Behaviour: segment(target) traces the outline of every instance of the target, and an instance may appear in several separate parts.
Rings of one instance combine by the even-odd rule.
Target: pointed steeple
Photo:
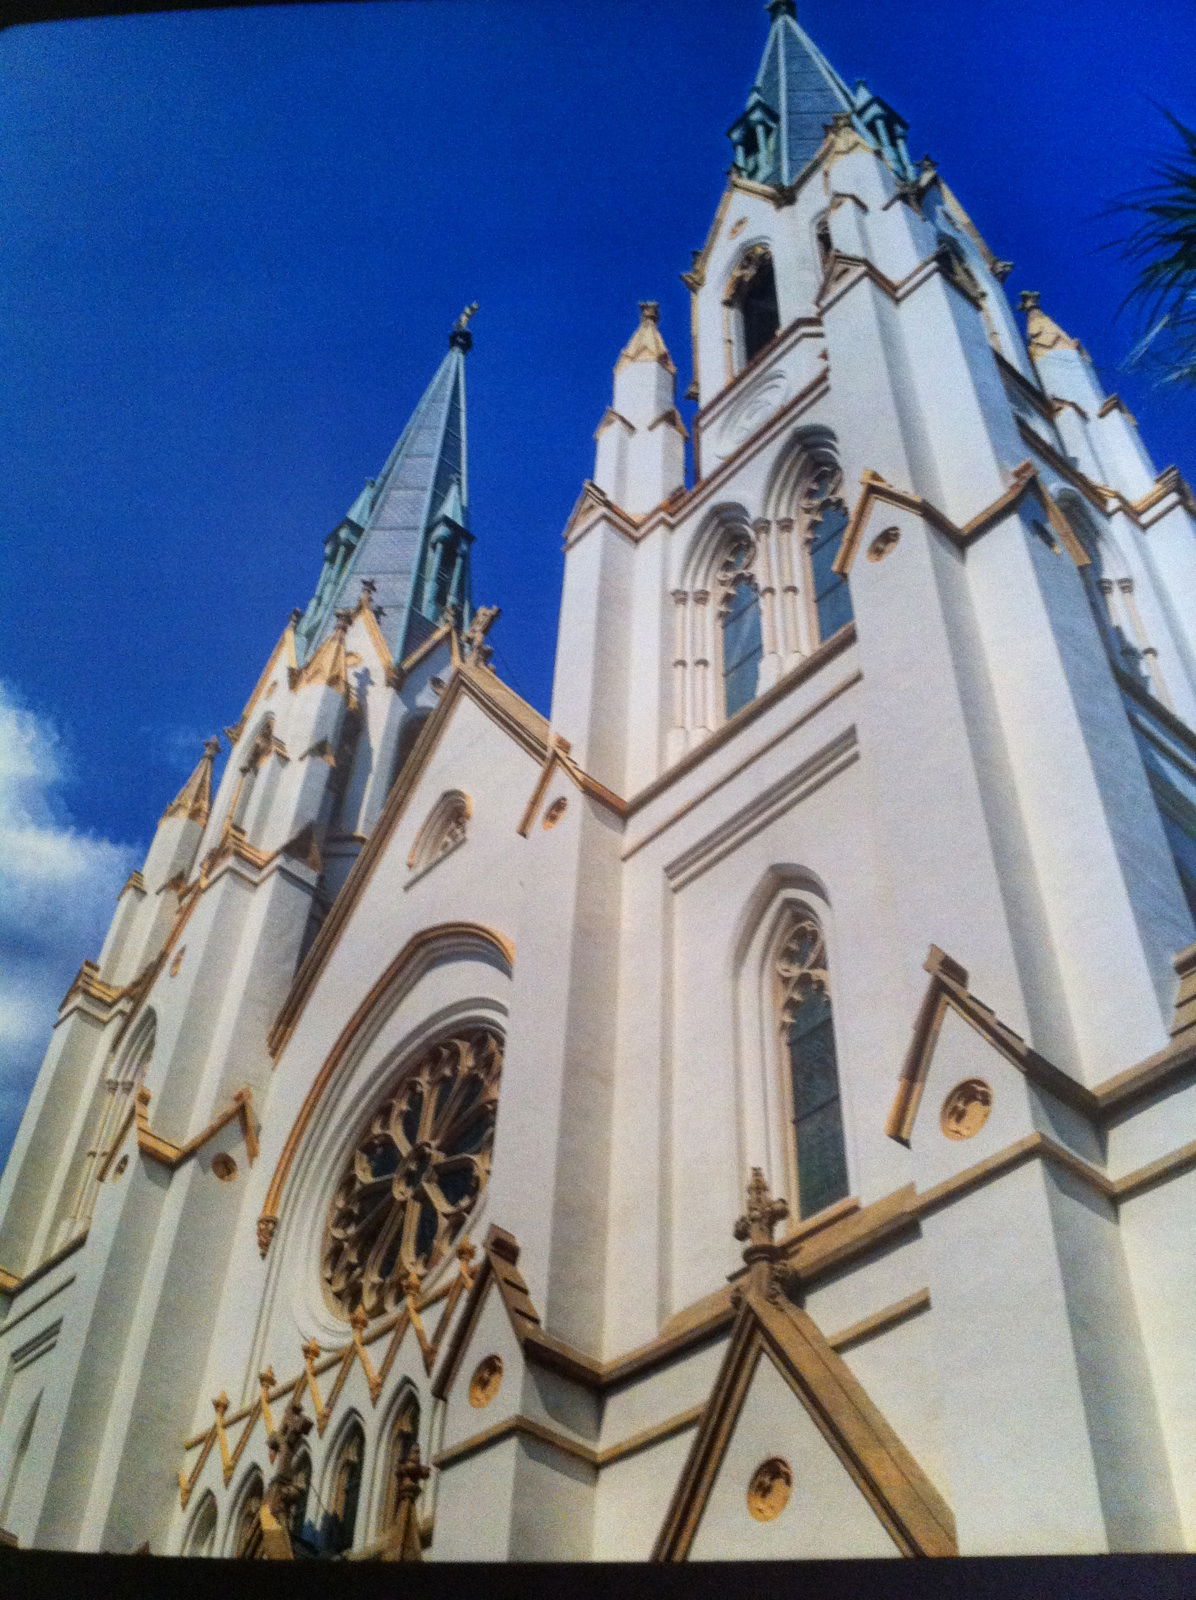
[[[219,738],[211,738],[205,742],[204,752],[191,775],[178,794],[164,812],[163,817],[179,816],[202,823],[206,822],[211,806],[211,784],[214,761],[221,748]]]
[[[375,613],[392,654],[399,660],[433,631],[448,597],[457,601],[467,625],[471,608],[468,581],[468,503],[464,357],[473,342],[467,324],[477,308],[471,305],[462,314],[449,335],[449,349],[377,478],[369,480],[346,517],[325,543],[325,566],[317,589],[297,630],[296,643],[301,663],[310,659],[335,628],[336,613],[358,594],[362,581],[372,581]]]
[[[659,330],[659,302],[640,302],[640,322],[634,334],[622,351],[616,366],[616,373],[627,364],[642,361],[657,361],[671,373],[675,373],[675,368]]]
[[[858,130],[904,178],[914,175],[904,144],[905,122],[861,82],[852,90],[797,22],[795,0],[771,0],[767,7],[772,23],[762,59],[744,113],[728,132],[735,149],[735,169],[753,181],[778,186],[792,183],[809,164],[823,144],[828,124],[837,116],[849,114]]]

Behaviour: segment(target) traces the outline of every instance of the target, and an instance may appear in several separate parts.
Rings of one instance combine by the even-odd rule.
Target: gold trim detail
[[[250,1164],[255,1160],[259,1152],[257,1129],[254,1117],[252,1090],[246,1086],[235,1093],[229,1106],[200,1133],[184,1144],[177,1144],[154,1132],[149,1125],[148,1107],[151,1099],[151,1091],[143,1085],[136,1091],[135,1100],[136,1137],[139,1150],[149,1158],[173,1170],[190,1157],[231,1121],[239,1120]]]
[[[481,1360],[477,1365],[471,1378],[468,1390],[468,1400],[470,1405],[476,1409],[482,1409],[488,1406],[496,1397],[501,1387],[503,1375],[503,1364],[501,1356],[496,1353],[492,1353]]]
[[[855,559],[872,505],[876,502],[885,502],[916,514],[963,548],[1016,508],[1027,494],[1034,493],[1042,505],[1053,530],[1068,551],[1077,567],[1089,565],[1089,558],[1073,529],[1046,488],[1031,461],[1027,460],[1013,470],[1011,483],[1000,496],[963,525],[957,525],[930,502],[916,494],[896,488],[875,472],[865,471],[861,477],[862,488],[833,565],[835,571],[847,577]]]
[[[953,1141],[962,1141],[975,1136],[985,1125],[990,1115],[993,1097],[991,1086],[981,1079],[973,1078],[960,1083],[950,1091],[941,1108],[940,1125],[944,1136]]]
[[[570,755],[570,742],[555,733],[550,739],[550,745],[533,791],[516,831],[520,837],[528,837],[554,775],[558,768],[571,780],[582,793],[596,800],[610,810],[622,821],[627,817],[629,808],[627,802],[587,773]],[[564,808],[554,820],[559,820]]]
[[[1066,333],[1060,326],[1041,309],[1039,292],[1033,291],[1023,291],[1019,300],[1019,309],[1026,315],[1027,321],[1026,335],[1029,354],[1035,362],[1056,349],[1070,349],[1086,355],[1079,341]]]
[[[212,737],[205,742],[203,754],[186,783],[163,813],[163,820],[176,815],[203,824],[208,820],[211,804],[211,783],[214,761],[221,749],[218,737]],[[144,888],[143,882],[137,885]]]
[[[1039,1055],[967,990],[968,972],[933,944],[923,966],[931,978],[915,1021],[913,1038],[901,1069],[897,1092],[884,1127],[888,1137],[908,1146],[931,1060],[946,1011],[951,1007],[1001,1055],[1038,1086],[1095,1121],[1101,1108],[1097,1096]]]
[[[749,1514],[757,1521],[768,1522],[776,1519],[785,1508],[791,1495],[793,1479],[792,1467],[782,1457],[771,1457],[759,1465],[753,1474],[748,1486],[746,1497]]]
[[[616,373],[625,366],[636,362],[647,361],[659,363],[669,374],[675,374],[676,370],[659,330],[659,302],[640,302],[640,322],[634,334],[622,351],[615,366]]]
[[[354,1363],[361,1362],[373,1404],[377,1403],[409,1328],[413,1330],[420,1345],[425,1370],[430,1373],[458,1303],[474,1279],[470,1264],[475,1251],[467,1240],[456,1247],[458,1270],[453,1280],[421,1298],[413,1288],[399,1314],[382,1319],[367,1337],[364,1318],[357,1318],[352,1325],[352,1337],[347,1345],[325,1353],[314,1339],[301,1346],[302,1368],[295,1377],[280,1385],[269,1367],[259,1374],[259,1393],[252,1403],[229,1415],[227,1395],[222,1393],[213,1400],[214,1421],[206,1431],[184,1441],[183,1451],[200,1450],[190,1472],[179,1470],[178,1479],[181,1507],[186,1507],[212,1450],[219,1445],[224,1483],[228,1484],[260,1420],[269,1436],[276,1433],[271,1406],[286,1397],[296,1409],[309,1394],[318,1434],[324,1434]],[[429,1336],[419,1313],[443,1302],[443,1309],[434,1334]],[[366,1348],[390,1335],[390,1341],[380,1363],[375,1365]],[[326,1401],[321,1392],[319,1378],[329,1372],[335,1373]],[[235,1445],[229,1443],[229,1432],[240,1429]]]

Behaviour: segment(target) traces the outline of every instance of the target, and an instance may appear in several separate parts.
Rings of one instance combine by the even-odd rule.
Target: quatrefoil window
[[[360,1306],[370,1318],[400,1307],[413,1278],[418,1282],[444,1259],[461,1232],[488,1180],[502,1058],[502,1042],[493,1031],[480,1027],[434,1045],[403,1076],[396,1090],[376,1109],[358,1142],[330,1206],[322,1255],[322,1275],[326,1296],[339,1314],[349,1318]]]

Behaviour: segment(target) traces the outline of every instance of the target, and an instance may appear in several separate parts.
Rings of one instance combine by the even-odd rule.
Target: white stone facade
[[[449,621],[396,664],[365,592],[305,661],[288,626],[242,717],[216,794],[206,756],[121,898],[103,953],[71,986],[0,1190],[0,1524],[26,1546],[233,1555],[274,1472],[266,1439],[293,1395],[312,1419],[307,1524],[318,1544],[338,1507],[349,1554],[396,1554],[395,1468],[418,1405],[418,1537],[425,1559],[667,1559],[1196,1549],[1196,1380],[1188,1352],[1196,1191],[1196,732],[1196,519],[1184,480],[1155,474],[1125,409],[1101,393],[1088,357],[1034,306],[1028,352],[990,254],[934,171],[903,177],[844,114],[795,183],[771,187],[736,173],[692,272],[696,480],[685,487],[685,434],[653,306],[620,358],[594,471],[571,518],[551,721],[518,700]],[[405,1282],[395,1263],[356,1323],[325,1275],[330,1208],[373,1115],[446,1040],[503,1041],[491,1169],[476,1198],[444,1195],[445,1254]],[[831,1000],[831,1074],[846,1177],[834,1202],[800,1216],[817,1149],[800,1104],[807,1061],[787,1030],[815,994]],[[733,607],[743,604],[751,687],[729,716]],[[793,1213],[768,1233],[756,1200],[733,1238],[753,1167]],[[818,930],[817,976],[792,975],[800,929]],[[776,329],[753,350],[767,302],[769,271]]]

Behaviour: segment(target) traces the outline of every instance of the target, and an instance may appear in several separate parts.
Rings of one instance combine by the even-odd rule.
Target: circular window
[[[405,1282],[411,1273],[421,1278],[448,1254],[488,1179],[502,1057],[501,1039],[489,1029],[476,1029],[434,1045],[403,1076],[396,1090],[375,1112],[359,1140],[333,1198],[324,1237],[322,1275],[326,1296],[334,1309],[347,1319],[360,1306],[371,1318],[394,1309],[405,1300]]]

